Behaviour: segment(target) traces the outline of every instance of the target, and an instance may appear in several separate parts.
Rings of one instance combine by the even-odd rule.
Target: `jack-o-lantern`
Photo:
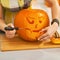
[[[21,11],[16,15],[14,22],[15,27],[22,28],[18,30],[17,31],[18,35],[25,40],[30,41],[36,41],[38,37],[44,33],[45,32],[41,32],[41,34],[39,31],[44,28],[48,26],[49,24],[49,18],[46,12],[42,10],[36,9],[25,9]]]
[[[50,5],[47,0],[45,0],[45,2],[46,6],[51,7],[51,3]],[[59,4],[60,6],[60,0],[57,0]]]

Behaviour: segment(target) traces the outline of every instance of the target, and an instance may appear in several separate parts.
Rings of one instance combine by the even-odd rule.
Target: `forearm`
[[[56,19],[56,17],[59,21],[59,5],[57,1],[58,0],[55,0],[53,3],[51,8],[52,12],[52,19]]]
[[[52,4],[51,10],[52,12],[52,20],[57,19],[59,20],[59,5],[57,0],[55,0]],[[53,24],[58,27],[58,23],[54,22]]]
[[[3,19],[3,9],[1,3],[0,5],[0,30],[5,31],[4,28],[6,25]]]
[[[6,26],[6,25],[3,19],[0,19],[0,30],[5,31],[4,29]]]

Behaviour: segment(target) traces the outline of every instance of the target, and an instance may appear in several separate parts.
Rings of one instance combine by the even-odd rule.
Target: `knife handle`
[[[16,30],[20,30],[16,27],[14,28],[9,26],[4,28],[6,31],[11,31],[15,29]]]

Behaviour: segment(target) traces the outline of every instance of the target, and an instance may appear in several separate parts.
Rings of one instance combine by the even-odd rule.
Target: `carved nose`
[[[37,25],[36,23],[35,28],[37,28],[38,24]]]

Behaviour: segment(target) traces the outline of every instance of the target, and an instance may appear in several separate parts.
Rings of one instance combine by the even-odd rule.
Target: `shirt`
[[[14,19],[19,10],[20,11],[22,9],[22,7],[24,7],[26,3],[27,4],[27,2],[31,1],[31,0],[0,0],[0,4],[2,4],[3,7],[3,15],[5,16],[3,17],[5,21],[5,22],[7,25],[8,23],[14,23]],[[26,2],[26,1],[28,1]],[[19,7],[21,7],[19,8]],[[21,9],[20,8],[21,8]],[[16,11],[15,11],[16,10]],[[14,11],[14,12],[13,12]]]

